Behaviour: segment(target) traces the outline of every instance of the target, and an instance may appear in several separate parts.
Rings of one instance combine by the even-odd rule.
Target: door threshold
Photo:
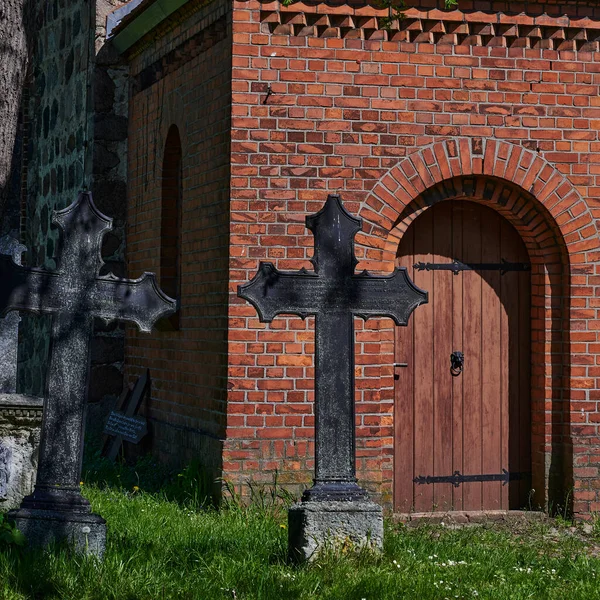
[[[409,526],[415,526],[421,524],[438,524],[451,525],[480,524],[492,522],[533,521],[537,521],[546,519],[547,515],[544,511],[522,510],[488,510],[486,511],[448,511],[444,512],[440,511],[424,512],[400,513],[393,513],[392,520],[396,523],[403,523]]]

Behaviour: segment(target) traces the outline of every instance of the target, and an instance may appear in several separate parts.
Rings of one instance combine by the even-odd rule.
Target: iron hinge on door
[[[397,363],[393,363],[394,370],[396,367],[401,368],[406,368],[408,367],[408,363],[404,362],[395,362]],[[394,379],[398,380],[399,378],[399,374],[396,372],[394,372]]]
[[[463,271],[499,271],[501,275],[513,271],[530,271],[532,266],[528,263],[512,263],[502,259],[500,263],[464,263],[455,259],[450,263],[432,263],[418,262],[413,265],[413,268],[419,271],[451,271],[456,275]]]
[[[450,483],[455,487],[459,487],[462,483],[481,482],[492,482],[496,481],[501,482],[503,486],[510,482],[529,478],[532,474],[523,472],[509,472],[503,468],[501,473],[493,474],[477,474],[469,475],[461,474],[460,471],[455,471],[452,475],[444,476],[419,476],[414,478],[413,481],[417,485],[443,483]]]

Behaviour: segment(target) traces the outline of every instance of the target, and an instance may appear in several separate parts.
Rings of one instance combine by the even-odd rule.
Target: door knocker
[[[464,356],[462,352],[458,351],[453,351],[450,357],[451,364],[450,371],[452,376],[455,377],[459,376],[462,373],[464,365]]]

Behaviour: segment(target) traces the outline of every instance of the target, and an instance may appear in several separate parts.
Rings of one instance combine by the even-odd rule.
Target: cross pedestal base
[[[79,554],[93,555],[102,559],[106,545],[106,521],[98,515],[88,512],[36,509],[22,508],[9,513],[9,517],[14,521],[17,528],[26,538],[29,547],[46,547],[53,543],[66,543]]]
[[[349,544],[356,548],[368,547],[379,552],[383,549],[383,517],[381,505],[367,500],[357,501],[303,501],[292,506],[288,513],[288,548],[290,559],[300,562],[313,560],[321,549]]]

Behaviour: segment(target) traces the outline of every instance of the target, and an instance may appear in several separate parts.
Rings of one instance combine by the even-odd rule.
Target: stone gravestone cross
[[[368,501],[367,492],[356,483],[355,464],[354,353],[354,317],[390,317],[399,325],[405,325],[411,313],[418,305],[427,302],[427,294],[413,284],[404,268],[397,268],[391,276],[373,276],[366,272],[355,274],[354,237],[361,228],[362,220],[355,218],[345,210],[338,195],[330,195],[322,211],[306,218],[306,225],[314,234],[314,272],[280,272],[270,263],[261,262],[256,276],[248,283],[239,287],[238,295],[254,304],[262,322],[270,322],[278,314],[315,315],[315,477],[313,487],[305,491],[301,503],[289,510],[290,552],[297,557],[310,558],[328,531],[341,537],[349,537],[362,544],[368,539],[376,546],[382,543],[383,527],[380,506]]]
[[[148,273],[136,280],[119,279],[112,275],[100,276],[102,238],[112,227],[112,221],[95,208],[91,193],[82,192],[74,203],[65,209],[54,213],[53,220],[62,230],[62,250],[57,271],[20,267],[7,257],[0,256],[0,315],[15,310],[53,314],[51,343],[40,445],[38,469],[34,492],[24,499],[19,510],[11,514],[19,528],[33,544],[47,545],[52,540],[68,539],[77,549],[103,555],[105,541],[105,524],[102,518],[92,513],[88,502],[79,492],[91,342],[94,318],[132,321],[143,331],[149,332],[157,320],[174,312],[177,303],[160,292],[153,275]]]

